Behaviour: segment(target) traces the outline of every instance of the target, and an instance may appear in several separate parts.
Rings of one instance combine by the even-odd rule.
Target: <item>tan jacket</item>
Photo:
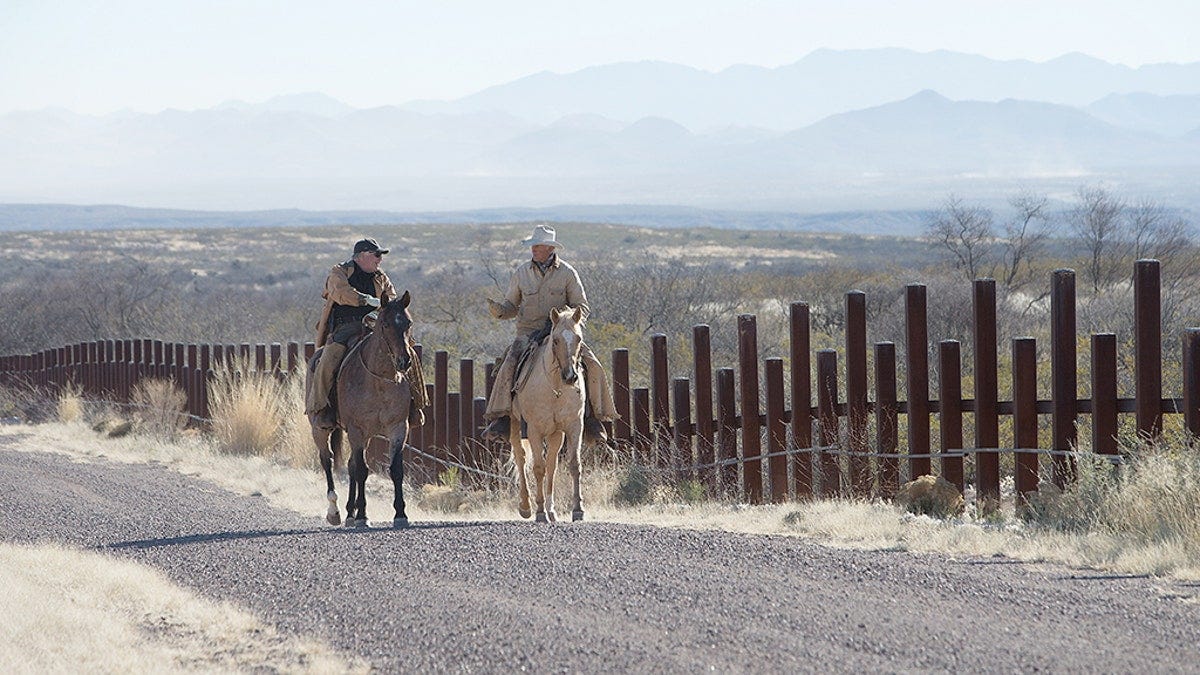
[[[585,292],[577,272],[573,267],[556,256],[555,261],[544,276],[532,261],[522,265],[514,271],[498,318],[502,319],[517,318],[516,335],[528,335],[543,327],[547,320],[551,309],[559,309],[565,306],[582,308],[585,319],[590,312]]]
[[[350,285],[349,279],[356,268],[352,260],[334,266],[328,274],[322,296],[326,300],[320,320],[315,327],[316,331],[315,346],[319,348],[324,345],[328,335],[328,324],[334,303],[357,307],[363,305],[359,296],[359,292]],[[377,295],[383,303],[397,298],[396,291],[388,276],[380,269],[375,275],[374,282]]]

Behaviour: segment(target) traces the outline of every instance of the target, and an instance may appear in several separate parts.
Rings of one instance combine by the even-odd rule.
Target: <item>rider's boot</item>
[[[333,428],[336,424],[336,413],[330,405],[330,393],[335,375],[347,348],[339,343],[333,342],[324,346],[313,376],[310,389],[307,393],[306,414],[316,415],[316,423],[319,428]]]

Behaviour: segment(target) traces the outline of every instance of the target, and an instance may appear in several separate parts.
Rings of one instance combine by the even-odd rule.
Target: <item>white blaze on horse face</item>
[[[563,329],[562,334],[565,343],[568,357],[574,354],[574,345],[573,341],[577,338],[574,332],[568,329]]]

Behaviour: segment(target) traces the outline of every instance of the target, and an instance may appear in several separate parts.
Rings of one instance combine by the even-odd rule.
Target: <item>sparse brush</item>
[[[84,402],[82,396],[82,389],[77,385],[71,383],[63,388],[58,397],[56,412],[59,422],[68,423],[82,420],[84,411]]]
[[[1076,481],[1060,492],[1047,482],[1039,486],[1039,492],[1031,501],[1031,518],[1041,525],[1061,530],[1080,533],[1094,532],[1107,534],[1142,544],[1167,544],[1179,546],[1193,555],[1200,555],[1200,456],[1188,444],[1191,440],[1180,434],[1154,443],[1125,439],[1123,451],[1124,465],[1116,466],[1101,458],[1079,462]]]
[[[170,380],[152,379],[139,382],[133,392],[134,414],[138,431],[163,439],[173,439],[186,427],[187,417],[184,412],[186,404],[186,394]]]
[[[290,378],[281,380],[272,375],[250,372],[236,365],[234,369],[220,371],[210,384],[210,412],[213,432],[222,451],[230,454],[263,456],[281,460],[290,465],[298,462],[300,444],[299,437],[302,429],[307,433],[307,424],[304,420],[301,399],[297,391],[303,388]],[[311,438],[309,436],[307,456],[313,455]],[[305,464],[313,465],[310,458]]]

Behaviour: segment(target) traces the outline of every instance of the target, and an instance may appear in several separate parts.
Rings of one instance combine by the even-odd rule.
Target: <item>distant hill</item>
[[[955,100],[997,101],[1009,98],[1083,106],[1109,94],[1143,92],[1159,95],[1200,94],[1200,63],[1147,65],[1135,69],[1079,54],[1068,54],[1043,63],[1020,60],[999,61],[980,56],[946,51],[922,52],[892,48],[860,50],[816,50],[797,62],[775,68],[739,65],[714,73],[675,64],[650,61],[609,64],[564,74],[546,72],[535,74],[452,101],[412,101],[404,107],[424,112],[465,112],[502,111],[543,124],[568,114],[590,113],[628,122],[647,117],[667,117],[697,132],[730,125],[758,126],[779,130],[798,129],[833,114],[899,100],[929,88]]]
[[[1114,125],[1134,130],[1155,133],[1170,137],[1182,136],[1193,129],[1200,128],[1200,94],[1164,96],[1142,93],[1111,94],[1087,106],[1086,111],[1093,116]]]
[[[965,54],[893,50],[819,51],[780,69],[738,66],[715,74],[663,62],[611,64],[564,75],[543,72],[454,101],[355,109],[318,92],[281,96],[260,103],[228,102],[213,109],[87,116],[56,109],[0,114],[0,203],[110,203],[235,212],[298,208],[309,212],[466,213],[495,208],[557,208],[561,204],[690,207],[718,213],[813,213],[918,210],[936,203],[949,192],[997,201],[1023,187],[1068,196],[1083,183],[1105,183],[1136,196],[1167,199],[1176,207],[1200,210],[1200,63],[1129,68],[1074,54],[1043,63],[998,61]]]
[[[732,229],[774,230],[803,230],[816,232],[913,235],[921,233],[928,218],[925,211],[853,212],[806,214],[780,212],[722,211],[680,207],[592,206],[563,206],[535,209],[521,208],[429,213],[403,213],[379,211],[320,212],[296,210],[242,211],[228,212],[138,208],[118,205],[0,204],[0,231],[42,231],[223,228],[230,227],[295,227],[345,225],[447,223],[506,223],[540,221],[613,223],[649,227],[682,228],[699,226]]]

